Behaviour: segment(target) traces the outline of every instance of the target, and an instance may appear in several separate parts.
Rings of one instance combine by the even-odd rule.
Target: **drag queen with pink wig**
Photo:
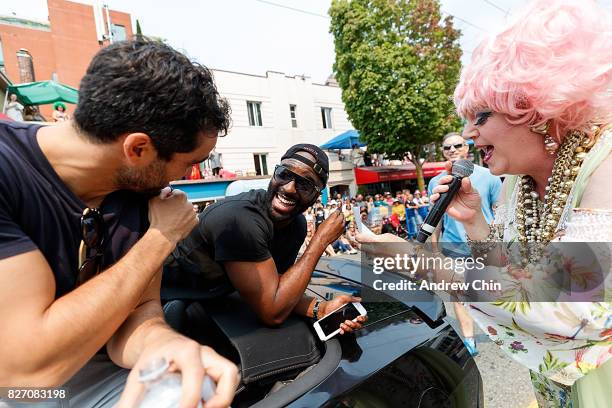
[[[529,251],[561,235],[574,207],[608,210],[612,209],[612,127],[612,17],[591,0],[569,1],[537,1],[498,35],[484,41],[474,52],[470,64],[464,68],[455,95],[457,111],[467,122],[464,132],[484,154],[484,161],[494,175],[507,175],[494,224],[488,226],[481,213],[479,194],[466,183],[447,213],[463,222],[473,250],[481,250],[494,241],[514,242],[524,247],[523,260],[527,266],[531,260]],[[612,360],[598,370],[612,355],[612,307],[610,303],[495,302],[472,307],[471,314],[487,334],[511,356],[529,368],[539,407],[610,406]],[[599,378],[605,378],[604,369],[608,376],[606,385],[590,386],[590,392],[576,391],[591,373],[598,372]],[[612,231],[608,231],[601,241],[612,242]],[[591,400],[585,400],[587,394],[594,394]]]
[[[455,94],[456,110],[466,122],[463,137],[470,138],[483,153],[485,162],[493,174],[506,176],[494,223],[488,225],[481,211],[480,197],[467,178],[447,210],[448,215],[463,223],[474,255],[492,252],[496,241],[502,241],[520,251],[520,268],[512,270],[508,266],[505,278],[521,284],[531,277],[530,269],[541,255],[537,250],[563,234],[575,207],[604,212],[612,210],[612,41],[612,17],[592,0],[539,0],[534,2],[506,28],[481,43],[473,53],[471,62],[463,70]],[[522,301],[507,301],[468,303],[470,313],[485,333],[511,357],[530,369],[535,394],[540,407],[612,407],[612,302],[536,302],[527,297]],[[448,188],[449,176],[441,179],[430,199],[433,203]],[[357,238],[364,242],[390,242],[398,238],[383,236]],[[612,242],[612,231],[608,229],[599,238],[604,242]],[[602,300],[610,300],[610,290]]]

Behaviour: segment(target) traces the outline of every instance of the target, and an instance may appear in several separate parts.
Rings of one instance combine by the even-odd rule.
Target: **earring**
[[[539,125],[530,127],[531,131],[545,136],[544,139],[544,148],[548,154],[552,156],[556,154],[556,153],[559,148],[559,143],[552,138],[548,133],[549,129],[549,120]]]
[[[559,143],[553,139],[548,133],[545,137],[544,142],[544,147],[547,153],[552,156],[556,154],[556,153],[559,148]]]

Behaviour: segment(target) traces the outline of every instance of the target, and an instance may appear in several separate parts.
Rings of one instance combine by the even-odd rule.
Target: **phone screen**
[[[361,314],[352,303],[348,303],[341,308],[319,320],[319,324],[325,336],[328,336],[340,328],[340,324],[347,320],[353,320]]]

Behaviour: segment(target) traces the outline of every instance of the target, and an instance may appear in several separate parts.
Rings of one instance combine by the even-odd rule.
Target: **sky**
[[[105,0],[111,9],[127,12],[132,15],[135,31],[135,18],[139,20],[144,34],[163,38],[195,60],[211,68],[264,75],[267,70],[281,72],[289,75],[303,75],[311,77],[314,83],[323,83],[331,73],[335,56],[333,38],[329,32],[330,18],[326,15],[332,0],[115,0]],[[461,44],[464,54],[462,60],[466,64],[471,56],[471,52],[483,38],[502,27],[508,19],[527,4],[529,0],[441,0],[442,12],[455,16],[455,25],[462,31]],[[0,15],[11,15],[44,21],[48,21],[46,0],[1,0],[0,5]],[[603,5],[612,13],[612,0],[597,0]],[[79,2],[91,4],[92,0],[75,0]]]

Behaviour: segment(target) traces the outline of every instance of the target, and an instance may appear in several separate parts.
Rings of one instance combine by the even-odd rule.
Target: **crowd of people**
[[[329,216],[336,211],[341,212],[344,218],[345,226],[345,231],[335,242],[326,249],[325,255],[334,256],[339,253],[354,254],[360,249],[360,245],[356,238],[357,229],[355,219],[357,207],[361,222],[376,234],[391,233],[410,241],[415,239],[419,228],[429,211],[429,199],[426,191],[403,189],[393,195],[389,192],[371,195],[358,194],[353,197],[338,193],[324,205],[320,197],[315,204],[307,209],[304,213],[307,223],[307,238],[301,250],[302,253],[308,244],[308,239]]]
[[[26,121],[47,121],[40,113],[38,106],[32,105],[27,105],[25,106],[20,103],[16,94],[10,94],[4,108],[4,112],[9,119],[19,122]],[[53,107],[52,118],[51,116],[53,122],[63,122],[69,120],[70,116],[67,112],[66,105],[62,102],[59,101],[54,103]]]

